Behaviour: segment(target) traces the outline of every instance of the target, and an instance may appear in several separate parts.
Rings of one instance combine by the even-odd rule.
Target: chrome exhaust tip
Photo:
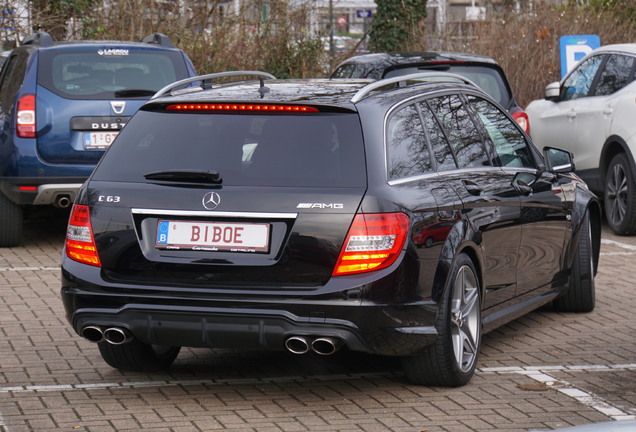
[[[310,347],[308,342],[306,338],[299,336],[290,336],[285,342],[285,346],[287,350],[294,354],[304,354],[308,352]]]
[[[104,341],[104,333],[100,327],[94,326],[85,326],[81,331],[81,336],[87,340],[91,342],[98,343]]]
[[[330,355],[335,353],[342,345],[342,341],[338,339],[329,337],[321,337],[317,338],[312,342],[311,347],[314,352],[320,355]]]
[[[72,203],[70,197],[67,195],[61,195],[55,198],[53,205],[58,208],[62,208],[62,209],[70,207],[71,203]]]
[[[115,345],[119,345],[127,343],[132,341],[133,337],[131,333],[127,330],[122,328],[113,327],[106,329],[103,333],[104,339],[111,344]]]

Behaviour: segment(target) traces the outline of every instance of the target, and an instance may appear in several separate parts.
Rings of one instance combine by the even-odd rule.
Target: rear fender
[[[460,253],[464,253],[470,257],[476,268],[482,290],[484,286],[483,261],[483,255],[480,245],[480,233],[474,231],[472,226],[467,220],[462,220],[453,226],[443,246],[441,251],[437,268],[435,274],[432,296],[435,301],[440,301],[453,261]],[[484,297],[482,291],[482,299]]]
[[[592,248],[595,266],[595,271],[598,266],[600,251],[601,234],[602,212],[601,205],[597,197],[590,191],[581,185],[577,185],[576,194],[575,205],[572,212],[572,226],[573,234],[566,253],[566,260],[567,268],[572,268],[574,258],[578,249],[579,241],[586,212],[589,213],[592,233]]]

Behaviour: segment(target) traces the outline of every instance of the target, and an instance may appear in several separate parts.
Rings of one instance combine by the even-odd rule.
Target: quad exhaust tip
[[[330,355],[335,353],[342,345],[342,341],[338,339],[329,337],[321,337],[316,339],[311,343],[311,347],[313,351],[320,355]]]
[[[292,336],[287,339],[285,343],[286,348],[293,354],[304,354],[308,352],[310,348],[309,343],[305,337],[299,336]]]
[[[91,342],[98,343],[106,341],[107,342],[114,345],[120,345],[132,341],[133,337],[131,333],[127,329],[116,327],[111,327],[104,330],[97,326],[86,326],[81,331],[81,336]]]
[[[305,354],[311,350],[317,354],[322,355],[330,355],[339,350],[343,343],[341,339],[330,337],[325,337],[309,338],[302,336],[290,336],[285,342],[285,346],[287,350],[294,354]]]
[[[82,329],[81,334],[82,337],[91,342],[98,343],[104,341],[104,334],[102,329],[96,326],[87,326]]]

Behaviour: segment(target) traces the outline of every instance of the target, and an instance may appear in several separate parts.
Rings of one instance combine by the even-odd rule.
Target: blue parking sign
[[[600,39],[598,35],[569,35],[560,37],[561,78],[563,78],[580,60],[595,49],[600,47]]]

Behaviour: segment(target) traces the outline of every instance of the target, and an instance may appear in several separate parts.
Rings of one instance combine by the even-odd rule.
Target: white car
[[[534,142],[539,148],[554,146],[571,151],[574,155],[576,171],[592,190],[604,198],[605,213],[608,224],[617,235],[636,234],[636,168],[634,160],[636,149],[636,44],[618,44],[604,46],[593,51],[580,61],[562,81],[549,84],[546,88],[545,99],[531,102],[526,110],[529,117],[530,133]]]

